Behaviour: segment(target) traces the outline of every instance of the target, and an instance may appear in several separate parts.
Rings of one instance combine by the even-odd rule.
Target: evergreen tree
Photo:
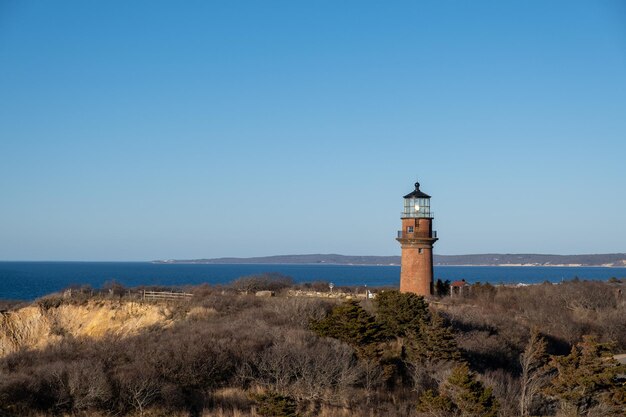
[[[376,302],[376,319],[381,325],[386,335],[390,337],[404,337],[411,333],[419,333],[422,324],[430,321],[430,315],[427,303],[422,296],[411,293],[401,293],[395,290],[381,292],[377,295]]]
[[[320,336],[325,337],[331,337],[341,340],[355,348],[361,357],[371,357],[378,355],[376,343],[383,341],[383,336],[380,326],[376,321],[374,317],[361,307],[359,303],[355,301],[348,301],[334,308],[328,316],[311,324],[311,329]]]
[[[471,372],[465,363],[454,368],[451,374],[448,378],[440,387],[440,394],[436,395],[431,391],[426,391],[420,398],[418,405],[418,411],[424,412],[434,417],[444,416],[467,417],[496,417],[498,413],[498,405],[497,401],[493,395],[491,388],[484,386],[481,382],[477,380],[475,374]]]
[[[421,335],[417,340],[414,351],[415,359],[420,359],[432,361],[457,361],[461,359],[461,353],[459,349],[451,327],[447,326],[442,316],[436,312],[432,314],[430,323],[422,323],[420,330]]]
[[[437,279],[436,283],[435,284],[435,292],[438,297],[444,297],[450,294],[450,280],[448,280],[442,281],[441,279]]]
[[[545,392],[549,395],[561,401],[563,408],[574,408],[579,415],[585,415],[590,408],[600,404],[607,407],[613,407],[616,413],[625,413],[624,404],[626,397],[626,386],[618,381],[618,375],[626,373],[626,365],[622,365],[613,358],[611,352],[614,344],[608,343],[599,343],[594,336],[585,336],[582,341],[573,347],[570,354],[566,356],[552,356],[550,365],[554,369],[555,374]]]
[[[401,353],[401,359],[410,361],[414,367],[418,363],[442,361],[456,361],[461,359],[461,354],[456,343],[453,331],[445,322],[442,316],[436,313],[431,313],[427,303],[423,297],[410,293],[401,293],[397,291],[386,291],[379,294],[376,301],[377,308],[376,313],[377,321],[381,324],[382,330],[387,337],[400,339],[403,349]]]
[[[427,390],[420,396],[417,408],[418,411],[433,417],[447,417],[454,416],[458,410],[450,398],[436,394],[431,390]]]
[[[404,352],[403,358],[410,363],[412,367],[425,365],[427,363],[432,365],[438,362],[445,361],[455,362],[462,360],[462,355],[455,338],[452,328],[446,324],[444,319],[438,312],[433,312],[429,321],[425,322],[421,322],[419,327],[416,331],[412,330],[407,332],[406,337],[403,338]]]
[[[498,405],[490,387],[485,387],[481,382],[477,380],[475,374],[469,370],[468,366],[464,364],[453,369],[452,373],[444,386],[444,394],[452,398],[460,412],[460,416],[467,417],[497,417]]]

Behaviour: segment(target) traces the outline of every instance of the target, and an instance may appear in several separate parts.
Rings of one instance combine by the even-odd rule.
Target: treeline
[[[390,290],[378,293],[375,299],[341,301],[332,299],[281,296],[281,292],[293,287],[288,277],[274,276],[245,277],[229,287],[200,286],[186,289],[194,294],[192,300],[162,304],[175,319],[173,326],[151,328],[134,337],[120,338],[109,336],[97,340],[65,336],[59,343],[41,350],[23,350],[0,359],[0,415],[15,416],[71,415],[76,416],[134,415],[139,416],[434,416],[518,416],[545,415],[598,417],[623,415],[626,398],[625,369],[612,358],[612,352],[626,350],[625,304],[619,283],[580,282],[513,288],[475,285],[465,297],[442,297],[429,303],[421,297]],[[88,303],[87,291],[73,298],[56,297],[38,301],[41,309],[52,309],[63,303]],[[126,298],[130,292],[118,285],[95,297],[113,293],[120,303],[141,301]],[[264,290],[276,291],[278,297],[262,298],[251,294]]]

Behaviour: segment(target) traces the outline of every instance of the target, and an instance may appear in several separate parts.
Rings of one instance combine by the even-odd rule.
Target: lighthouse
[[[419,182],[415,182],[415,190],[404,196],[404,206],[401,214],[402,230],[398,231],[397,238],[401,245],[401,269],[400,292],[409,292],[424,296],[430,296],[433,292],[433,245],[438,240],[436,232],[432,229],[433,213],[430,208],[430,196],[421,191]]]

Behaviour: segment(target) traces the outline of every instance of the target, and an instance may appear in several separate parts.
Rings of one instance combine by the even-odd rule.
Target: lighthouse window
[[[414,227],[412,226],[408,226],[407,229],[407,233],[413,233],[414,231]]]
[[[419,254],[422,254],[423,253],[423,249],[421,248],[419,248],[418,251]]]

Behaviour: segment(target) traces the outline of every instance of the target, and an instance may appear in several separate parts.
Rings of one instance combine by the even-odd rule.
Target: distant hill
[[[155,261],[161,263],[190,263],[213,264],[329,264],[352,265],[399,265],[400,261],[400,256],[350,256],[334,254],[309,254],[307,255],[282,255],[261,257],[241,258],[232,257],[207,259],[183,260],[177,260]]]
[[[460,255],[434,255],[434,264],[440,266],[466,265],[473,266],[483,265],[488,266],[593,266],[626,267],[626,253],[618,253],[616,254],[557,255],[527,254],[482,254]],[[165,260],[153,261],[157,263],[182,263],[205,264],[325,264],[348,265],[400,265],[400,256],[350,256],[334,254],[309,254],[307,255],[282,255],[261,257],[241,258],[231,257],[223,258],[181,260]]]

